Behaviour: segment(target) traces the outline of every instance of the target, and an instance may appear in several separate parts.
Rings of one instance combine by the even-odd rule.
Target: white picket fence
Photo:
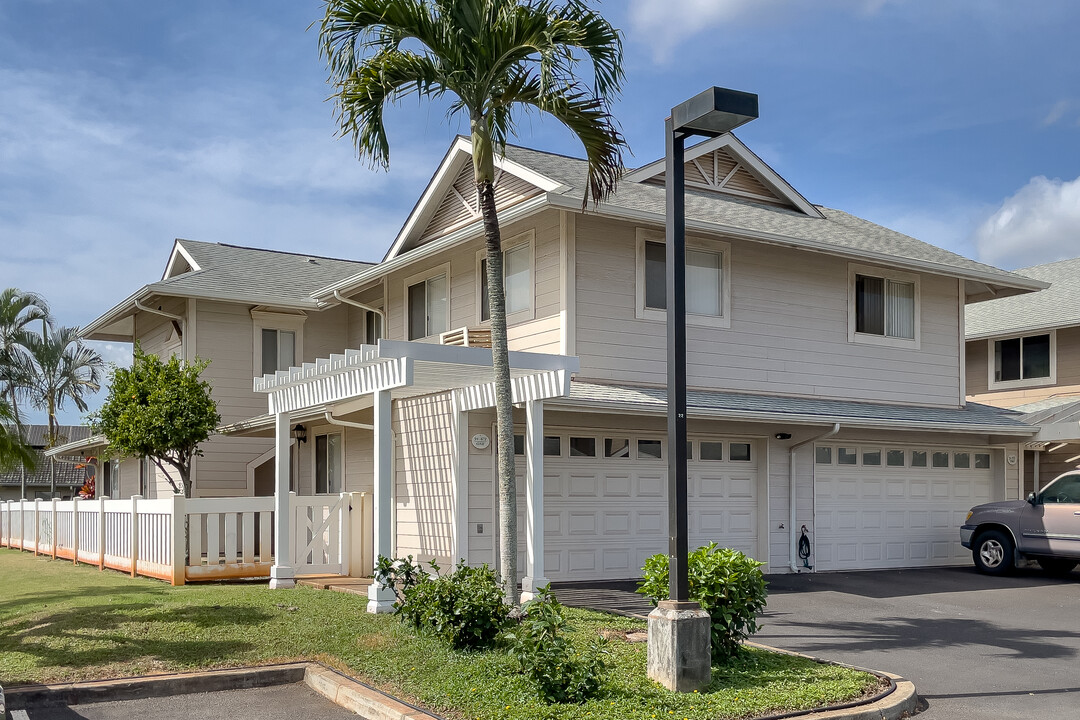
[[[269,577],[275,550],[273,545],[274,497],[185,499],[181,496],[150,500],[137,496],[124,500],[54,500],[0,502],[0,545],[73,561],[165,580],[177,586],[190,581]],[[298,496],[290,492],[292,551],[291,563],[297,575],[312,574],[370,575],[372,569],[371,500],[367,493],[344,493],[339,496]]]

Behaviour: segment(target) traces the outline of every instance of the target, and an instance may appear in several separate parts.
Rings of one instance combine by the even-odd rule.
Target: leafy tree
[[[6,472],[20,466],[32,471],[36,464],[36,456],[32,449],[24,443],[19,433],[13,409],[4,400],[0,399],[0,471]]]
[[[100,390],[104,369],[104,362],[98,353],[84,344],[79,334],[79,328],[58,327],[50,332],[48,325],[43,323],[42,334],[28,334],[26,348],[33,363],[28,385],[30,398],[35,407],[46,412],[48,424],[48,445],[52,447],[68,439],[59,437],[57,414],[70,400],[81,413],[88,410],[86,396]]]
[[[509,135],[516,134],[515,111],[541,111],[561,121],[582,143],[589,164],[585,200],[601,201],[613,191],[622,169],[623,139],[608,111],[608,102],[618,94],[623,75],[621,34],[583,0],[568,0],[560,5],[549,0],[327,0],[320,38],[335,93],[340,133],[352,137],[360,157],[386,169],[389,163],[389,146],[383,119],[384,107],[411,95],[432,99],[450,97],[449,115],[468,117],[471,134],[474,173],[486,241],[488,296],[491,324],[497,423],[501,554],[499,571],[510,603],[517,604],[517,534],[511,391],[507,343],[501,238],[494,196],[494,154],[503,152]],[[591,64],[592,84],[587,86],[574,75],[582,60]]]
[[[32,363],[28,355],[28,346],[34,334],[28,327],[35,322],[51,323],[50,311],[46,302],[41,296],[14,288],[6,288],[0,295],[0,382],[2,386],[2,396],[8,403],[12,421],[17,426],[21,426],[21,419],[18,409],[18,399],[25,391],[32,372]]]
[[[109,394],[102,407],[90,420],[95,432],[105,435],[112,451],[124,456],[149,457],[163,472],[176,493],[192,497],[191,464],[194,457],[203,455],[199,445],[206,441],[221,419],[212,396],[210,384],[199,377],[209,362],[201,359],[185,364],[175,357],[163,362],[155,355],[147,355],[136,344],[133,362],[130,368],[115,367],[111,373]]]

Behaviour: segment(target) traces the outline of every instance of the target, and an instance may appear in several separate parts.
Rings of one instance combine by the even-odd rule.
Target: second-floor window
[[[993,353],[993,383],[1011,383],[1029,381],[1037,383],[1053,382],[1053,339],[1050,333],[1038,335],[1001,339],[991,341]]]
[[[507,317],[528,312],[532,306],[532,251],[531,242],[527,241],[507,248],[503,252],[503,267],[505,310]],[[479,264],[481,322],[489,320],[487,259],[482,257]]]
[[[449,273],[446,271],[407,286],[408,318],[408,340],[414,340],[446,332],[449,328],[448,281]]]
[[[364,343],[370,345],[375,345],[379,339],[383,337],[382,319],[380,315],[372,311],[365,311],[364,328],[365,336]]]
[[[731,318],[728,309],[730,301],[727,244],[714,242],[709,247],[688,245],[685,251],[685,301],[689,323],[727,327]],[[667,296],[666,246],[662,239],[662,233],[639,230],[638,253],[638,318],[666,320]]]
[[[263,328],[261,332],[262,338],[262,374],[272,374],[280,370],[285,370],[295,365],[296,333],[291,331]]]
[[[920,299],[920,281],[918,275],[868,266],[849,265],[849,341],[919,349]]]

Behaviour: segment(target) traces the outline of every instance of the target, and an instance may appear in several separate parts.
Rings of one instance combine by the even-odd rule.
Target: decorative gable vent
[[[421,238],[422,243],[458,229],[481,219],[481,214],[477,189],[474,180],[474,172],[471,162],[465,162],[451,186],[433,215]],[[497,168],[494,183],[496,207],[501,211],[540,193],[541,189],[510,173]]]
[[[718,148],[711,152],[689,160],[684,167],[686,183],[687,187],[725,193],[776,204],[791,205],[788,201],[774,192],[724,148]],[[663,185],[665,181],[665,172],[648,179],[649,183]]]

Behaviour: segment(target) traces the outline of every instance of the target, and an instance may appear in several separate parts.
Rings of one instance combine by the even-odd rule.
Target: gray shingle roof
[[[825,219],[810,217],[796,210],[724,195],[688,189],[686,197],[686,220],[727,226],[755,233],[768,233],[806,242],[808,246],[824,246],[839,252],[870,256],[887,256],[894,259],[939,265],[944,269],[967,272],[979,277],[998,279],[1008,285],[1026,280],[1012,273],[978,262],[838,210],[818,206]],[[506,157],[569,187],[562,194],[580,202],[586,185],[587,161],[516,146],[506,146]],[[614,208],[663,215],[665,211],[665,191],[662,186],[627,182],[619,185],[616,192],[605,204]]]
[[[184,296],[218,296],[264,304],[306,305],[313,304],[310,295],[319,288],[350,276],[373,265],[365,262],[328,258],[304,254],[178,239],[179,243],[202,269],[150,284],[149,288],[162,294],[174,293]]]
[[[887,404],[714,391],[689,390],[687,394],[688,410],[693,414],[764,420],[809,423],[839,423],[865,427],[901,427],[915,429],[946,429],[960,431],[1032,434],[1036,429],[1021,421],[1020,413],[971,402],[961,409]],[[571,385],[570,403],[577,405],[619,406],[644,412],[666,412],[666,389],[605,385],[575,381]],[[557,404],[564,401],[554,400],[548,402]]]
[[[1080,257],[1017,270],[1018,274],[1051,283],[1051,288],[1035,293],[986,301],[968,306],[966,310],[966,334],[969,338],[1035,329],[1080,325]]]
[[[38,459],[36,471],[27,474],[27,483],[31,485],[49,485],[50,481],[49,464],[43,453],[48,431],[47,425],[28,425],[23,428],[24,438],[31,447],[35,448]],[[79,487],[84,483],[85,472],[69,463],[56,463],[56,477],[58,485],[66,487]],[[86,426],[65,426],[59,426],[58,431],[61,442],[81,440],[90,436],[90,428]],[[21,482],[21,474],[19,470],[0,473],[0,486],[19,486]]]

